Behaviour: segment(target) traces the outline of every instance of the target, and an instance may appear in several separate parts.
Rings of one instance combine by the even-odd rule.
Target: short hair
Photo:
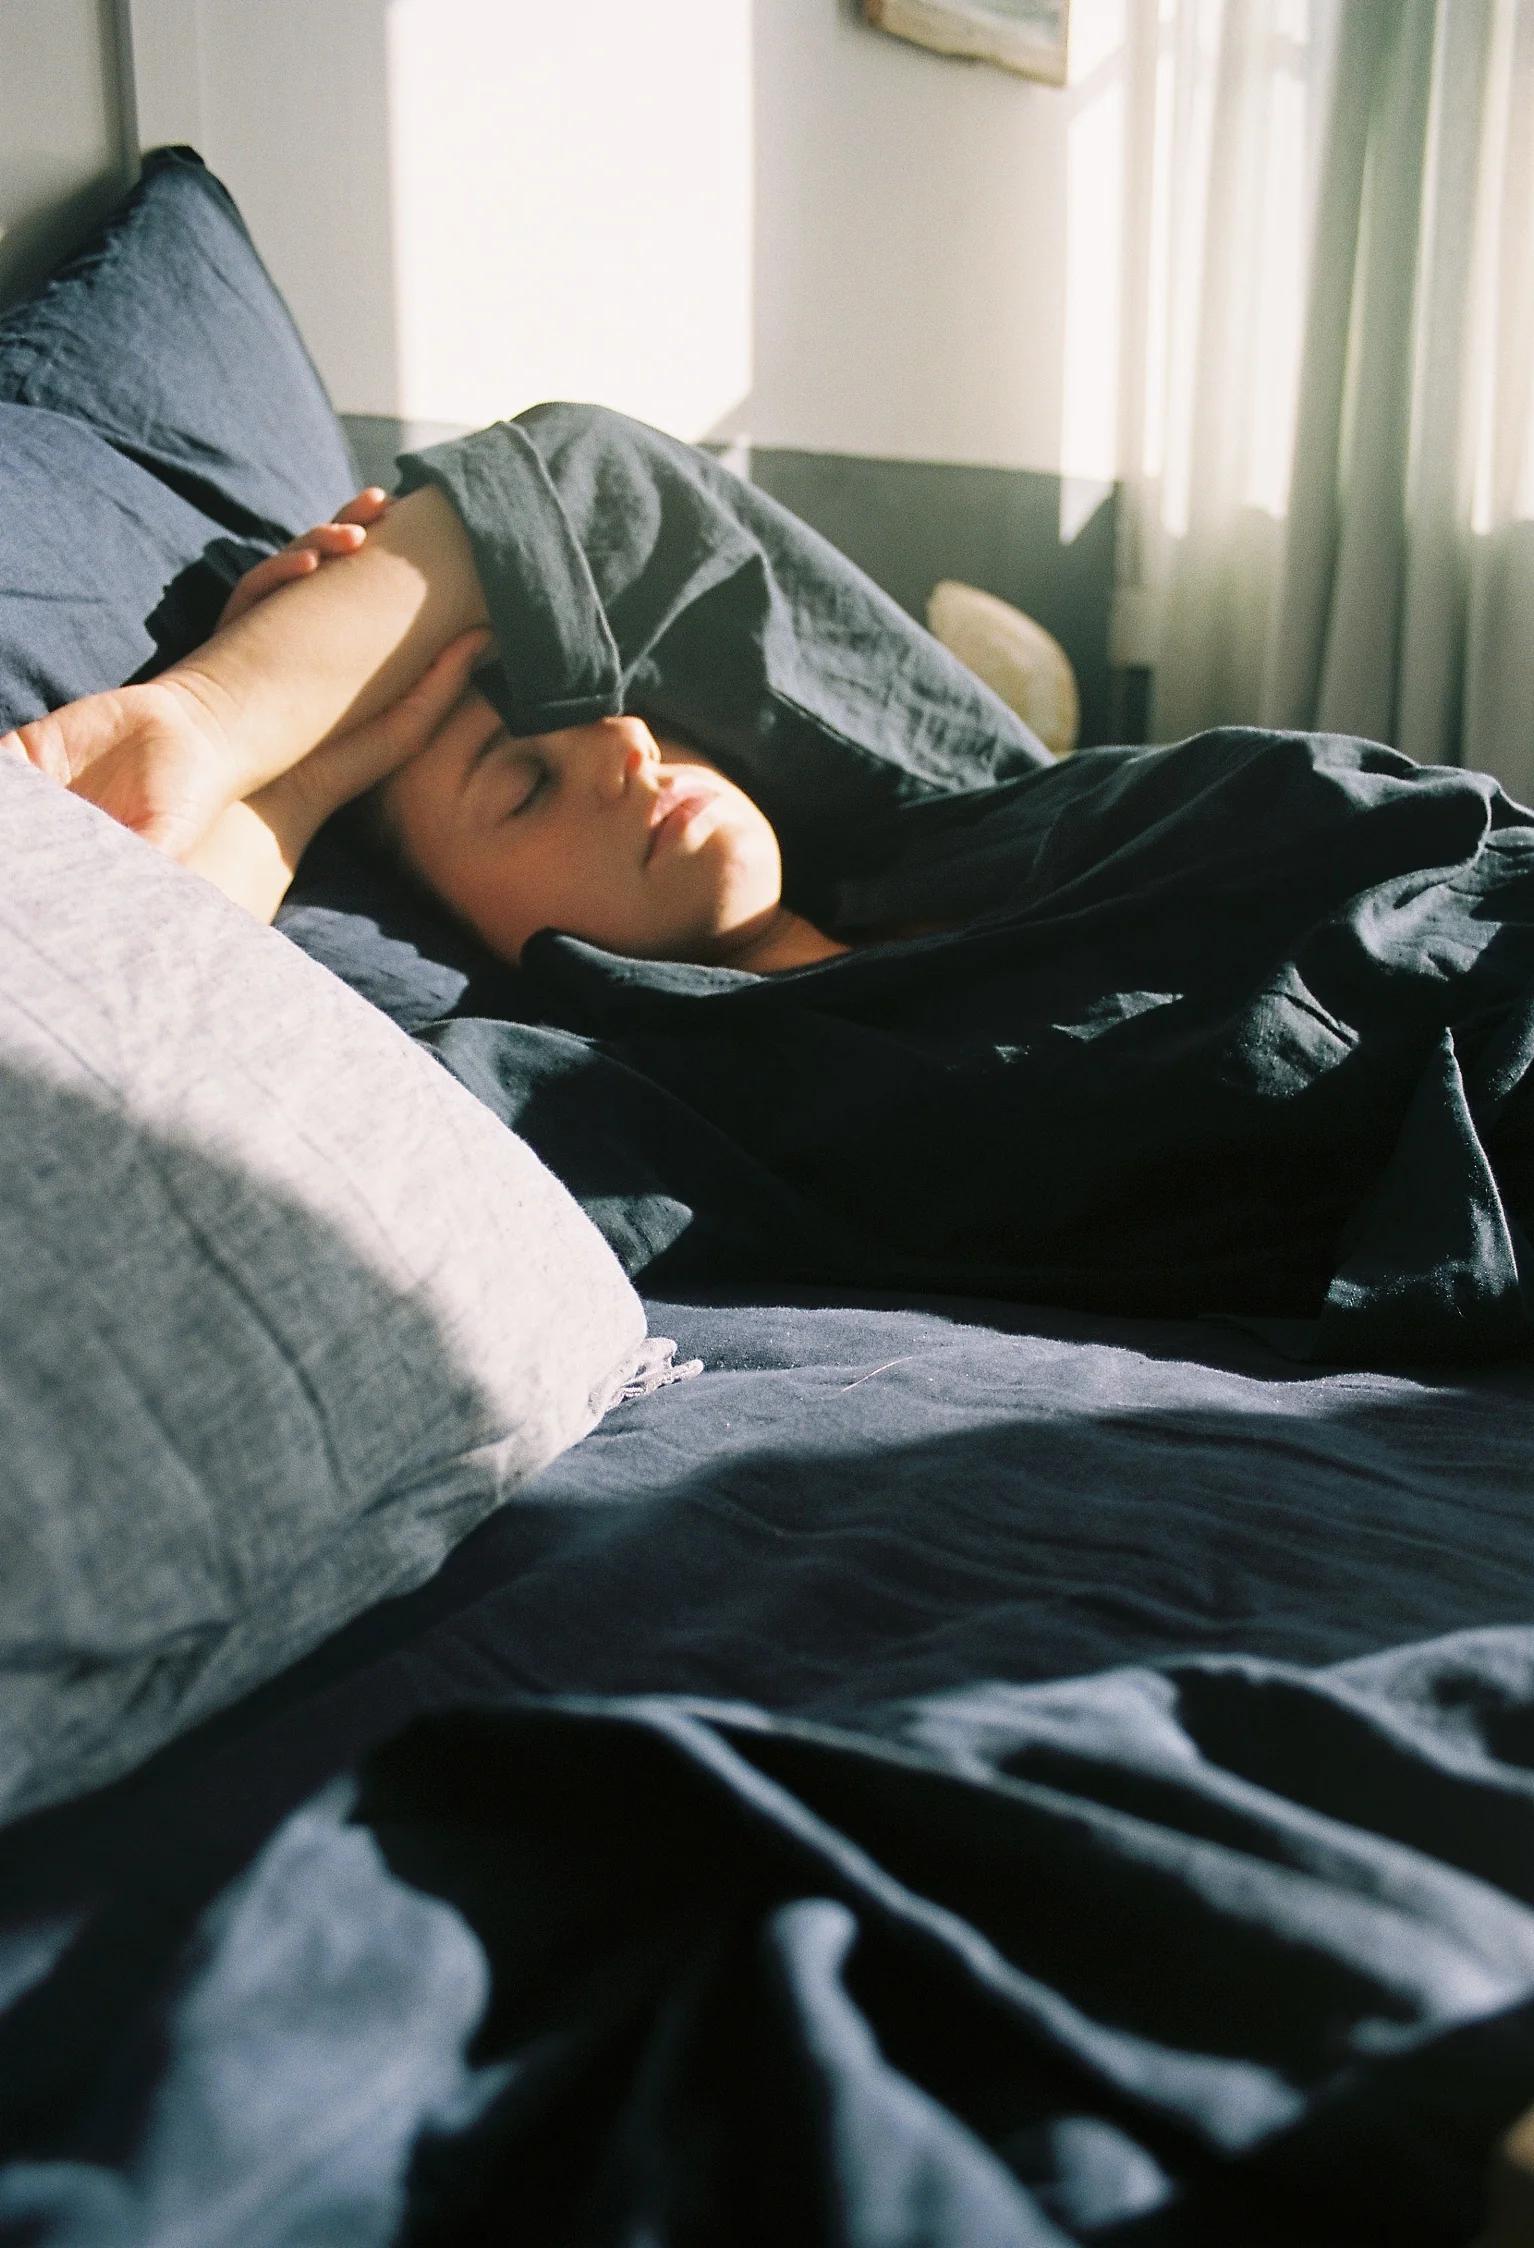
[[[365,851],[369,856],[383,859],[400,871],[405,871],[403,842],[397,824],[389,812],[385,796],[385,782],[379,781],[345,805],[334,815],[331,825],[341,838]]]

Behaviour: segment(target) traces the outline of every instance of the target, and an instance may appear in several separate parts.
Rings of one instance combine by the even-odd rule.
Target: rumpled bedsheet
[[[81,2122],[59,2131],[45,2085],[33,2087],[29,2156],[0,2173],[0,2239],[37,2243],[521,2242],[528,2248],[834,2243],[852,2248],[1041,2248],[1058,2242],[1443,2244],[1468,2237],[1492,2138],[1534,2091],[1534,1630],[1466,1634],[1311,1673],[1283,1663],[1213,1658],[1026,1688],[990,1684],[901,1704],[881,1738],[684,1696],[517,1699],[422,1720],[286,1820],[252,1865],[174,1927],[153,1999],[124,2028]]]
[[[1299,1369],[1238,1330],[979,1305],[778,1302],[649,1305],[703,1373],[615,1411],[461,1547],[432,1586],[379,1610],[116,1790],[10,1831],[0,1861],[0,2240],[36,2248],[397,2241],[728,2248],[807,2241],[915,2248],[1084,2240],[1131,2248],[1445,2248],[1473,2237],[1491,2145],[1534,2094],[1534,1627],[1526,1622],[1534,1382],[1513,1367],[1447,1379]]]

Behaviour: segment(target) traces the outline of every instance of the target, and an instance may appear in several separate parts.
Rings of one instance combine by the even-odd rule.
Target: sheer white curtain
[[[1127,655],[1153,663],[1156,738],[1230,721],[1364,733],[1422,758],[1483,766],[1524,797],[1534,793],[1534,0],[1133,0],[1132,99],[1139,116],[1127,270],[1142,277],[1128,327],[1127,498],[1120,609]]]

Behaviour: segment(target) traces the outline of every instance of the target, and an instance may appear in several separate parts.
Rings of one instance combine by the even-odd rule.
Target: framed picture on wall
[[[995,63],[1034,79],[1056,85],[1065,84],[1069,0],[861,0],[865,19],[883,30],[941,53]]]

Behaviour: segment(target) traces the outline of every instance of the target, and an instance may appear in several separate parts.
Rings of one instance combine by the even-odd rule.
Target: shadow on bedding
[[[1136,1347],[1127,1325],[1094,1336],[1068,1315],[1047,1335],[961,1325],[936,1312],[652,1305],[652,1320],[710,1363],[702,1378],[614,1413],[467,1538],[428,1585],[370,1610],[124,1786],[27,1840],[50,1863],[99,1860],[163,1816],[185,1834],[256,1836],[314,1786],[420,1712],[511,1692],[708,1694],[837,1719],[877,1733],[908,1698],[1013,1691],[1118,1665],[1229,1655],[1307,1664],[1344,1661],[1417,1639],[1518,1621],[1527,1608],[1527,1461],[1534,1444],[1534,1386],[1501,1373],[1430,1385],[1384,1376],[1253,1377],[1238,1363],[1184,1360]],[[29,1857],[12,1853],[13,1885]]]
[[[118,1895],[0,2027],[0,2073],[35,2123],[85,2114],[66,2141],[86,2172],[51,2174],[59,2210],[90,2173],[117,2186],[129,2147],[180,2146],[133,2169],[143,2239],[184,2203],[206,2220],[229,2192],[290,2227],[309,2192],[365,2201],[351,2237],[453,2240],[505,2229],[567,2248],[621,2213],[659,2241],[812,2239],[832,2206],[945,2248],[991,2239],[1443,2248],[1467,2237],[1490,2143],[1534,2090],[1534,1924],[1529,1779],[1534,1652],[1517,1616],[1525,1583],[1529,1394],[1352,1375],[1278,1386],[1080,1336],[1003,1335],[915,1311],[896,1323],[833,1306],[790,1366],[780,1307],[755,1307],[702,1347],[713,1372],[609,1420],[464,1544],[432,1586],[372,1615],[119,1793],[53,1825],[55,1863],[116,1860]],[[201,2160],[197,2119],[257,2020],[274,2101]],[[352,1782],[287,1817],[307,1793],[423,1710],[443,1712],[393,1739]]]
[[[1120,1671],[953,1708],[911,1706],[898,1741],[679,1697],[512,1699],[418,1723],[296,1815],[183,1933],[127,2020],[94,2023],[94,2105],[52,2107],[40,2161],[0,2176],[0,2216],[48,2212],[57,2238],[87,2204],[117,2211],[120,2238],[223,2237],[238,2210],[246,2237],[441,2242],[515,2235],[537,2248],[629,2238],[759,2248],[832,2237],[968,2248],[981,2241],[1263,2248],[1454,2248],[1472,2228],[1491,2145],[1534,2088],[1534,1902],[1528,1774],[1490,1755],[1477,1711],[1534,1698],[1534,1644],[1528,1631],[1471,1635],[1316,1674],[1259,1662]],[[1350,1815],[1326,1813],[1288,1784],[1289,1729],[1250,1721],[1273,1694],[1303,1711],[1314,1753],[1357,1776]],[[1211,1754],[1210,1711],[1245,1707],[1245,1769]],[[29,2022],[57,2092],[78,2092],[38,2004]],[[1447,1849],[1399,1836],[1460,1792]],[[234,2096],[255,2071],[262,2099]]]
[[[617,1393],[626,1319],[643,1335],[641,1312],[601,1244],[535,1162],[487,1181],[487,1192],[524,1188],[526,1278],[488,1275],[473,1255],[453,1267],[429,1217],[395,1225],[388,1188],[365,1174],[366,1127],[321,1148],[313,1114],[283,1118],[280,1094],[253,1072],[244,1096],[282,1121],[223,1153],[198,1144],[210,1127],[191,1104],[183,1137],[147,1124],[176,1065],[143,1053],[126,1065],[116,1096],[93,1100],[49,1080],[48,1067],[0,1066],[0,1416],[5,1462],[0,1509],[0,1805],[8,1816],[115,1779],[168,1739],[299,1658],[365,1608],[423,1582],[473,1525],[589,1426]],[[554,1305],[536,1289],[542,1259],[562,1249],[580,1281],[582,1244],[589,1246],[592,1301],[583,1329],[561,1335]],[[345,1176],[336,1150],[345,1141],[360,1162]],[[564,1213],[579,1237],[560,1241],[556,1222]]]

